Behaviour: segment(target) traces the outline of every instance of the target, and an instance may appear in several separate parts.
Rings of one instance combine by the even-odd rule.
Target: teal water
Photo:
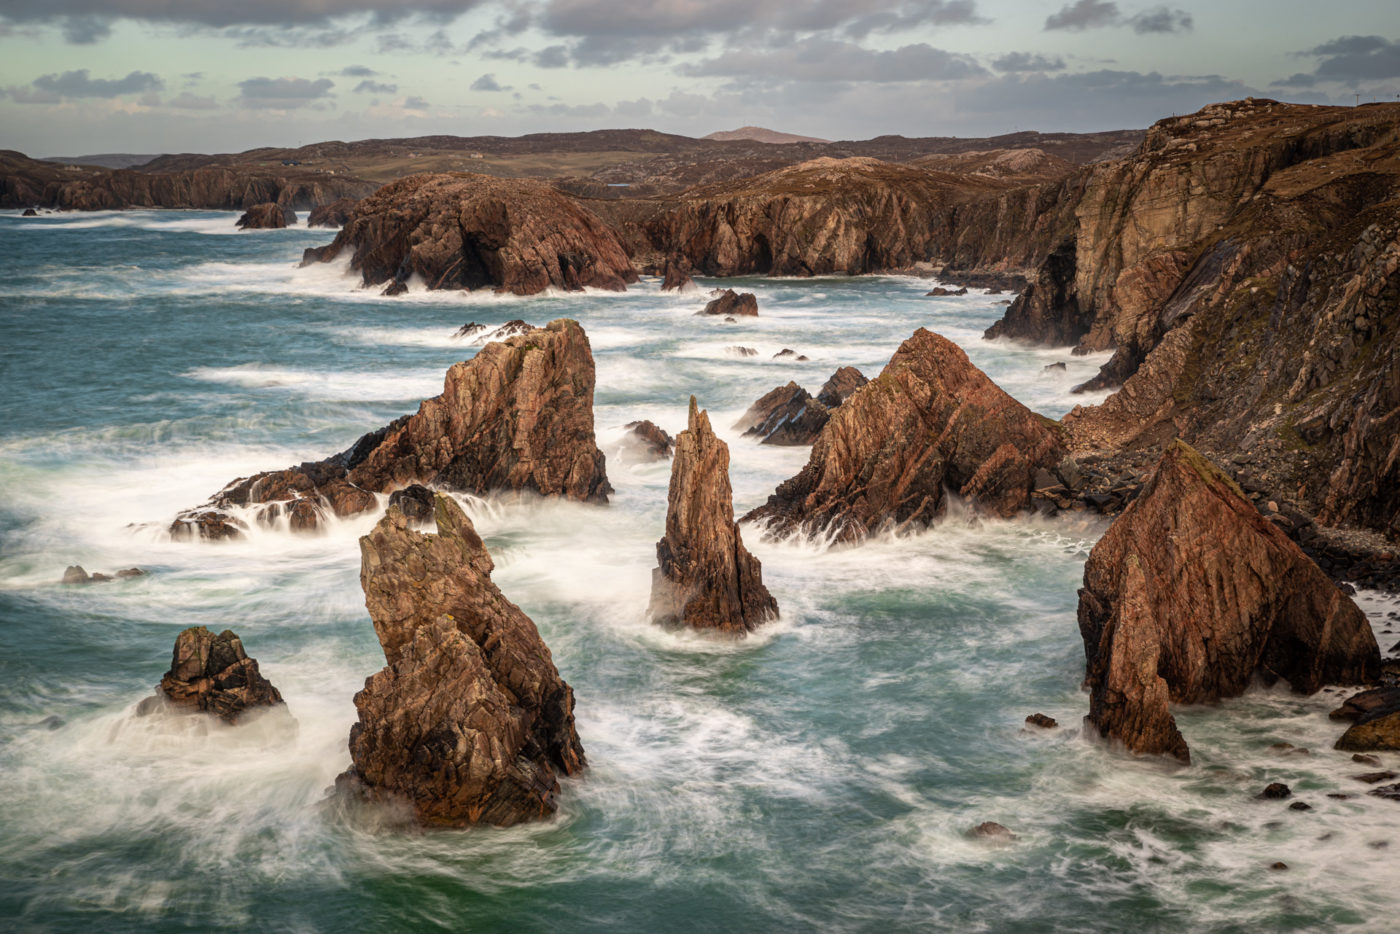
[[[762,317],[735,325],[693,316],[704,296],[661,295],[653,278],[625,293],[520,298],[416,293],[390,300],[358,288],[342,267],[295,268],[302,248],[329,241],[328,231],[234,232],[232,213],[132,212],[0,221],[0,671],[0,927],[25,931],[1251,931],[1391,930],[1400,904],[1392,845],[1400,846],[1400,806],[1373,798],[1326,799],[1327,791],[1359,791],[1350,759],[1331,752],[1333,699],[1267,691],[1180,717],[1196,761],[1186,770],[1124,756],[1081,737],[1083,656],[1075,620],[1076,588],[1100,526],[1088,520],[977,522],[958,512],[926,534],[843,549],[747,537],[784,617],[741,643],[661,631],[643,620],[670,465],[636,462],[623,442],[625,423],[643,417],[677,432],[693,392],[730,445],[737,510],[747,511],[805,462],[807,450],[759,446],[728,428],[756,397],[792,378],[814,392],[840,364],[875,375],[901,341],[921,325],[953,338],[1012,395],[1051,417],[1087,400],[1068,391],[1104,361],[981,341],[980,332],[1001,314],[1000,296],[924,297],[930,282],[896,277],[725,282],[758,293]],[[238,544],[171,543],[164,527],[234,477],[328,455],[440,391],[445,368],[478,349],[452,336],[463,323],[567,317],[584,324],[598,363],[596,425],[616,494],[609,506],[466,499],[498,566],[494,580],[534,618],[577,697],[577,722],[592,768],[566,785],[558,819],[529,827],[415,834],[372,833],[335,822],[318,805],[346,765],[353,692],[384,663],[359,591],[357,539],[375,518],[340,523],[318,538],[263,531]],[[286,698],[300,728],[195,729],[131,716],[167,667],[175,634],[193,624],[233,628]],[[108,572],[135,564],[152,572],[143,579],[75,589],[56,584],[67,564]],[[1288,782],[1315,810],[1301,813],[1251,797],[1270,780]],[[963,835],[987,819],[1012,828],[1015,845],[993,848]],[[1058,718],[1061,730],[1028,734],[1021,721],[1036,710]],[[1283,758],[1267,748],[1284,740],[1315,753]],[[1362,594],[1377,625],[1393,604]],[[783,347],[810,356],[805,364],[771,359]]]

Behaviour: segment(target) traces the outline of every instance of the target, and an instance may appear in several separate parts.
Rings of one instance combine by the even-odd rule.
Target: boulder
[[[494,563],[467,516],[453,500],[439,493],[435,498],[436,535],[415,532],[397,506],[391,507],[371,533],[361,539],[361,580],[368,610],[388,664],[354,698],[359,721],[350,730],[351,768],[336,780],[337,793],[352,799],[406,807],[423,826],[458,827],[481,823],[503,826],[550,816],[558,808],[559,777],[581,773],[587,763],[574,724],[572,690],[559,674],[533,622],[490,581]]]
[[[760,561],[746,551],[733,515],[728,446],[713,433],[708,416],[691,396],[687,429],[677,437],[669,489],[665,536],[657,544],[658,567],[653,570],[649,616],[658,623],[721,631],[743,635],[778,615],[778,605],[762,582]]]
[[[1182,441],[1169,446],[1148,483],[1091,551],[1077,612],[1087,660],[1086,686],[1091,692],[1089,724],[1101,735],[1117,741],[1135,753],[1164,754],[1189,762],[1189,750],[1169,710],[1169,703],[1200,704],[1242,694],[1257,676],[1268,682],[1284,679],[1297,691],[1311,694],[1327,683],[1361,683],[1379,673],[1380,653],[1364,614],[1280,531],[1261,515],[1228,476]]]
[[[279,229],[295,225],[297,220],[295,211],[272,202],[266,202],[251,206],[236,222],[236,226],[243,229]]]
[[[1043,729],[1054,729],[1058,727],[1058,723],[1055,719],[1041,713],[1035,713],[1025,718],[1025,723],[1030,726],[1034,726]]]
[[[435,496],[432,490],[420,484],[412,484],[392,492],[387,503],[391,507],[397,507],[411,525],[418,526],[426,525],[434,519]]]
[[[170,528],[174,538],[238,538],[240,523],[226,510],[255,507],[254,520],[269,526],[285,520],[292,531],[315,532],[328,515],[347,518],[379,507],[376,495],[419,484],[478,494],[500,490],[562,496],[586,502],[605,502],[610,492],[603,453],[597,448],[593,428],[594,363],[587,337],[577,322],[562,319],[483,347],[472,359],[453,365],[446,374],[443,394],[423,402],[418,412],[361,437],[351,448],[329,458],[233,481],[204,506],[180,514]]]
[[[1388,687],[1364,692],[1349,699],[1343,706],[1342,711],[1356,710],[1354,721],[1335,745],[1335,749],[1357,753],[1379,751],[1400,751],[1400,688]]]
[[[736,357],[745,358],[757,356],[758,351],[756,349],[739,345],[727,347],[726,352]]]
[[[638,442],[651,459],[657,460],[670,457],[674,447],[674,439],[666,432],[648,420],[629,422],[625,427],[629,432],[631,437]]]
[[[830,418],[827,408],[796,383],[789,381],[786,385],[772,390],[754,403],[734,426],[747,437],[758,437],[761,443],[787,446],[812,444]]]
[[[77,585],[86,584],[91,581],[91,577],[82,566],[67,566],[60,582],[65,585]]]
[[[681,292],[693,291],[698,288],[693,281],[690,274],[691,269],[689,262],[679,255],[671,255],[665,263],[663,283],[660,289],[664,292],[676,291]]]
[[[851,394],[832,416],[815,443],[808,465],[744,519],[767,520],[772,534],[825,533],[843,541],[857,541],[885,527],[902,530],[926,527],[945,513],[947,488],[955,491],[977,509],[996,516],[1010,516],[1028,507],[1037,469],[1055,466],[1065,454],[1057,426],[1013,400],[970,362],[963,351],[947,339],[921,328],[902,344],[878,378]]]
[[[968,290],[965,286],[955,290],[940,286],[933,289],[926,293],[926,297],[937,297],[960,296],[968,294]]]
[[[747,316],[757,316],[759,312],[756,298],[753,293],[736,293],[732,288],[710,293],[718,296],[708,302],[700,314],[706,315]]]
[[[836,408],[845,402],[855,391],[870,381],[855,367],[845,366],[838,369],[821,388],[816,397],[817,401],[830,409]]]
[[[386,285],[386,294],[401,294],[411,277],[417,276],[429,289],[488,289],[522,295],[536,294],[550,288],[574,291],[591,288],[621,291],[638,279],[630,260],[612,230],[604,222],[547,183],[528,179],[510,179],[465,173],[414,175],[392,181],[362,201],[331,244],[307,250],[302,264],[329,261],[352,249],[351,268],[359,272],[365,285]]]
[[[276,688],[261,675],[257,662],[246,654],[240,638],[228,629],[216,635],[203,626],[186,628],[176,639],[171,665],[158,686],[159,692],[174,706],[214,714],[229,723],[235,723],[249,710],[280,706],[285,703]],[[143,701],[137,713],[149,713],[154,706]]]
[[[27,208],[22,212],[21,216],[26,218],[31,217],[37,217],[38,213],[33,207]]]
[[[339,228],[345,225],[359,203],[359,199],[349,198],[340,198],[329,203],[318,205],[310,210],[307,221],[307,227],[320,227]]]

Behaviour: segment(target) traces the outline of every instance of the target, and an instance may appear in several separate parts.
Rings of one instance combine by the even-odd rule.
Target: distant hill
[[[107,153],[76,156],[58,156],[40,157],[39,161],[63,164],[99,166],[114,169],[120,169],[129,168],[144,164],[156,158],[155,154]]]
[[[747,126],[729,131],[719,131],[706,135],[701,139],[717,141],[731,141],[746,140],[771,144],[804,143],[826,143],[831,141],[819,138],[791,134],[755,126]]]

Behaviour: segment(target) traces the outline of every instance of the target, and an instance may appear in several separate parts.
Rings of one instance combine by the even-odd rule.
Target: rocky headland
[[[653,571],[649,616],[658,623],[744,634],[778,615],[777,603],[762,582],[760,562],[745,549],[738,526],[734,520],[728,446],[713,433],[708,416],[691,397],[687,429],[677,436],[669,488],[665,535],[657,544],[658,565]]]
[[[378,496],[418,483],[465,492],[516,491],[602,503],[610,492],[603,453],[597,448],[593,425],[594,363],[586,333],[575,321],[561,319],[484,347],[471,359],[454,365],[447,371],[442,395],[423,401],[418,412],[365,435],[348,449],[327,459],[233,481],[204,505],[180,514],[169,529],[174,538],[238,538],[246,523],[233,511],[254,506],[253,521],[274,526],[284,519],[292,531],[315,531],[329,514],[343,518],[378,508]]]
[[[407,809],[418,824],[433,827],[461,827],[480,823],[504,826],[548,817],[558,809],[559,777],[578,774],[587,766],[574,723],[572,690],[559,674],[534,623],[490,581],[494,563],[468,517],[451,498],[438,493],[435,503],[436,534],[415,532],[397,506],[391,508],[371,533],[361,539],[361,580],[367,607],[387,663],[354,698],[359,720],[350,731],[351,768],[336,780],[336,791],[347,798]]]
[[[399,294],[415,276],[427,289],[489,289],[521,295],[536,294],[549,288],[578,291],[587,287],[618,291],[639,279],[628,256],[610,227],[589,211],[544,182],[460,173],[412,176],[390,183],[361,201],[331,244],[306,251],[304,263],[331,261],[349,249],[351,268],[360,274],[365,285],[386,285],[386,294]]]

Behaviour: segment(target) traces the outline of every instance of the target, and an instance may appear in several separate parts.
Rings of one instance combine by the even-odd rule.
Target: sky
[[[1024,130],[1079,132],[1137,127],[1214,102],[1256,96],[1316,104],[1400,99],[1400,3],[1395,0],[1177,0],[1163,4],[1125,0],[413,0],[0,0],[0,147],[38,156],[105,153],[227,152],[321,141],[442,134],[469,136],[641,127],[694,136],[751,124],[828,139],[862,139],[883,134],[981,136]]]

